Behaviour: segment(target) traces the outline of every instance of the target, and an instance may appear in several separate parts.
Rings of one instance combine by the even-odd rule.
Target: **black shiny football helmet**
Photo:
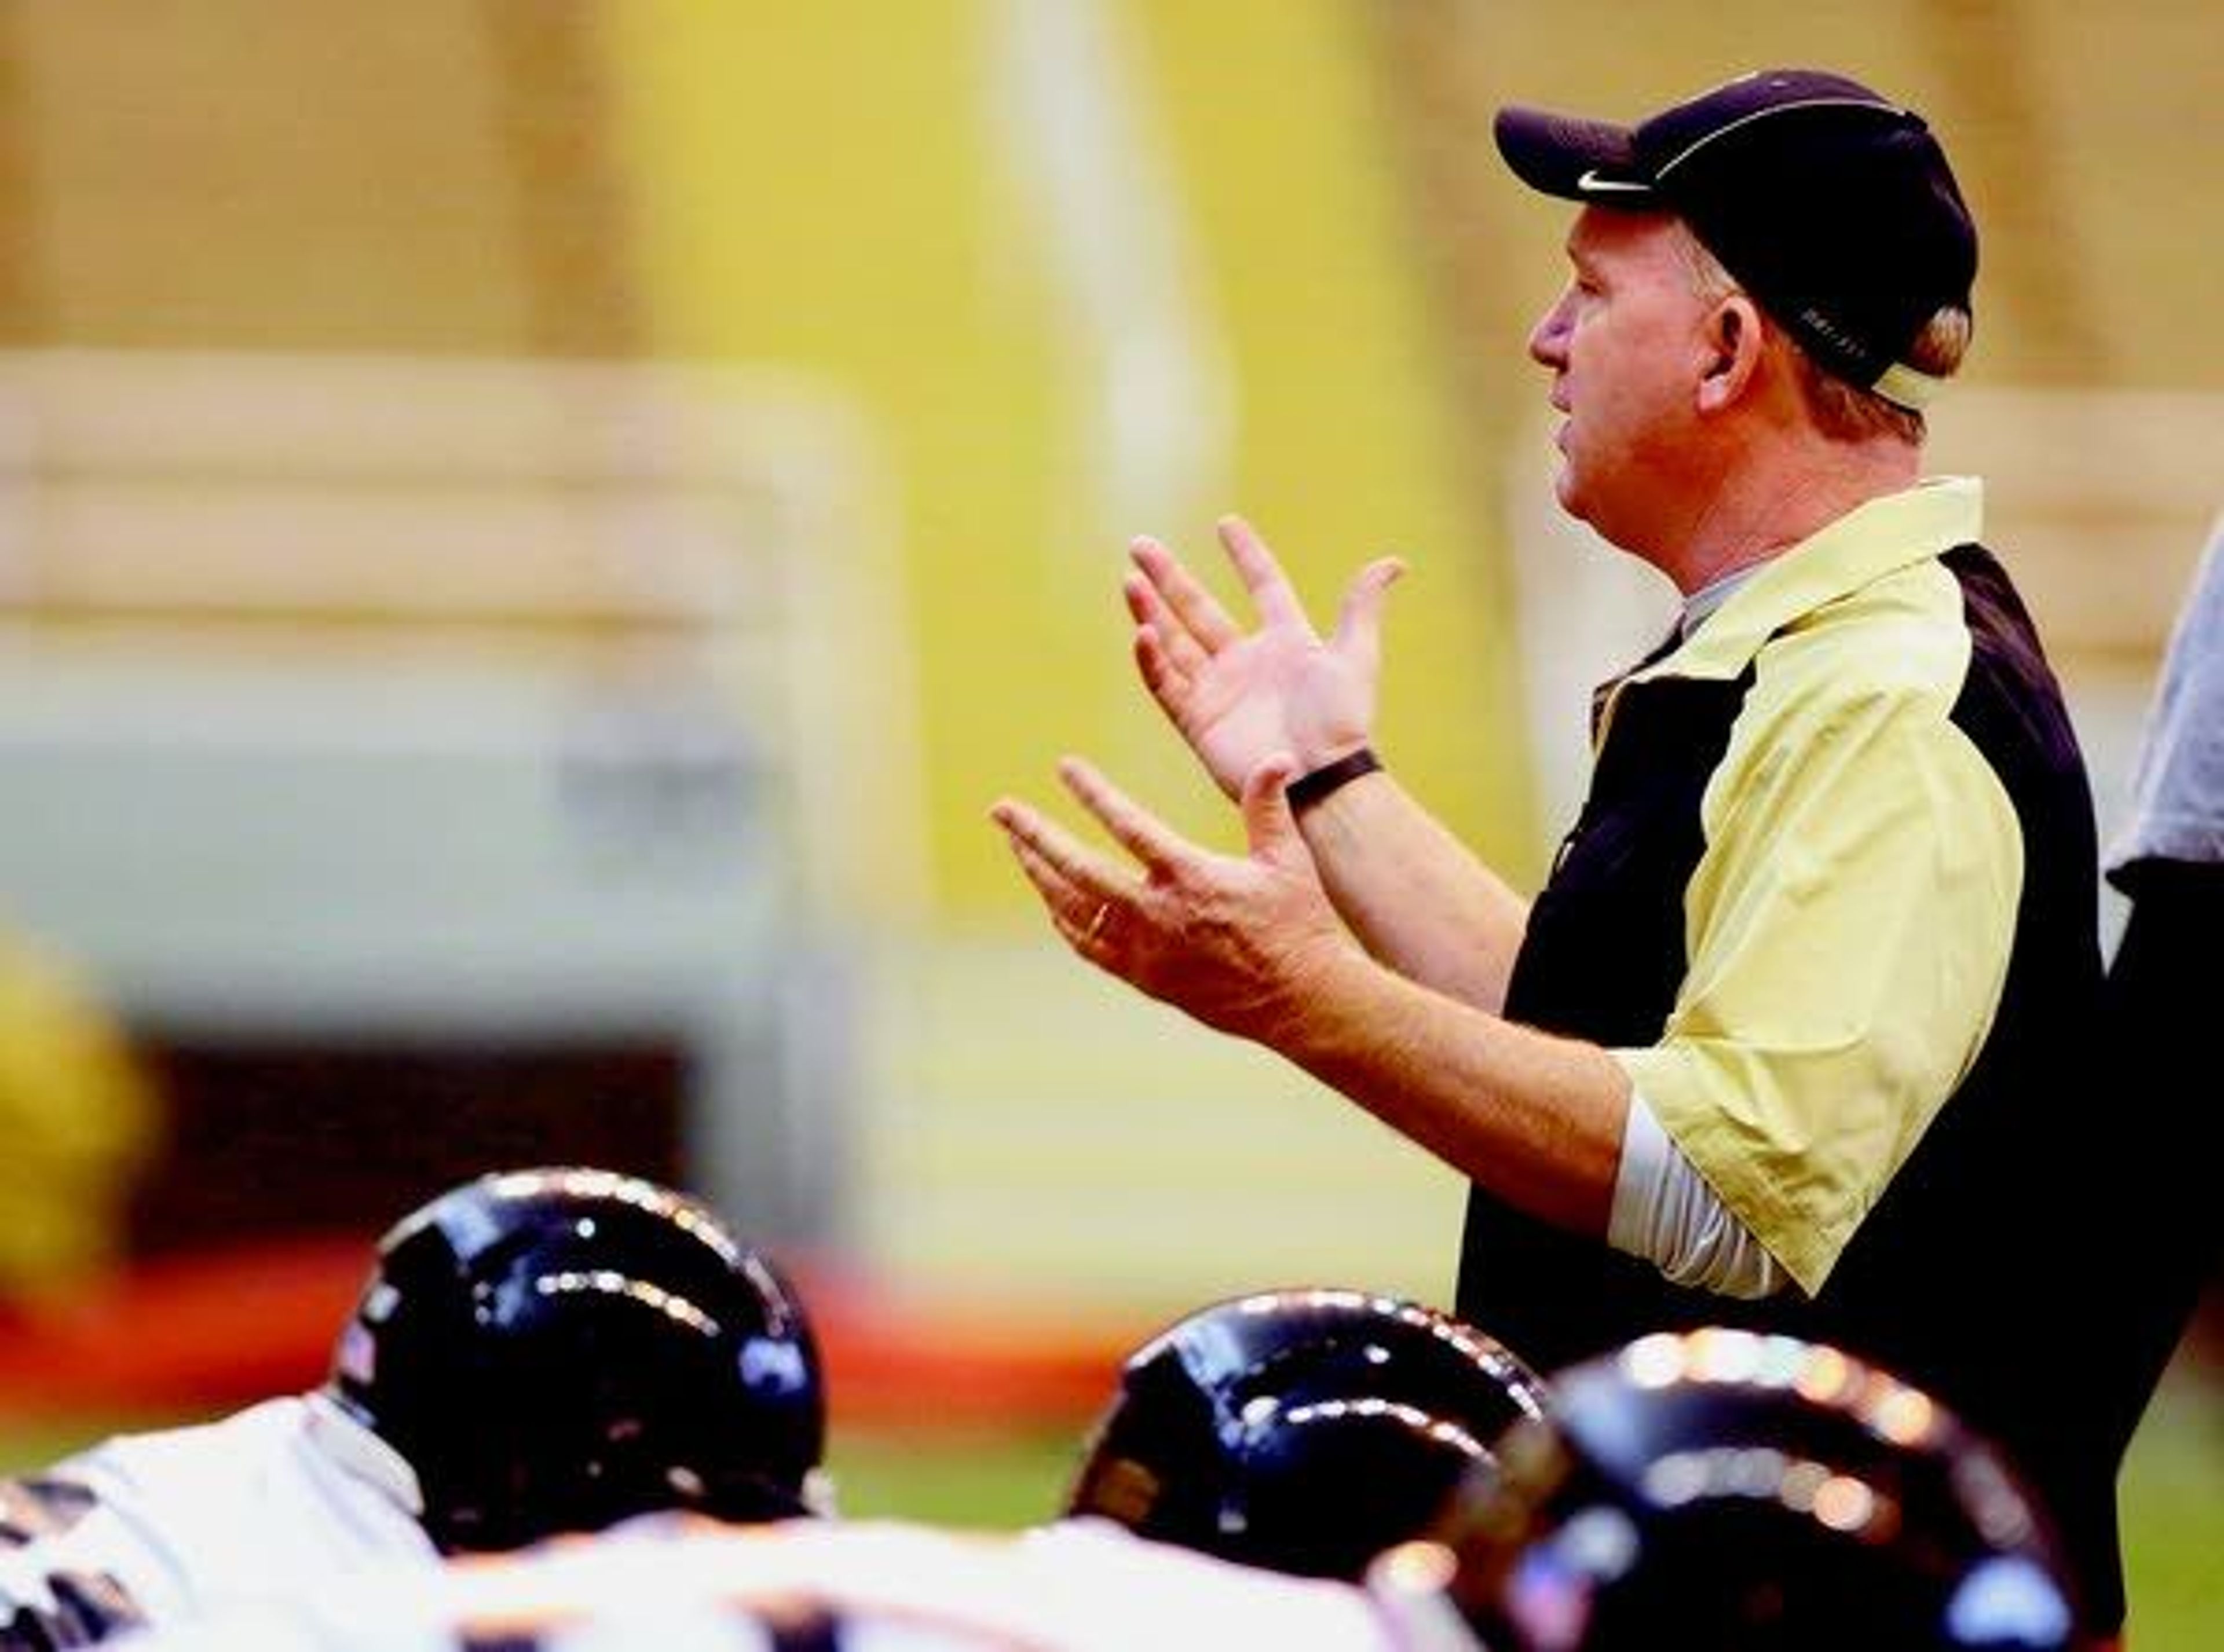
[[[580,1166],[490,1173],[451,1190],[403,1219],[380,1241],[375,1269],[336,1345],[325,1394],[394,1449],[414,1470],[426,1529],[444,1552],[503,1550],[559,1532],[595,1530],[632,1515],[676,1508],[743,1522],[809,1512],[825,1442],[825,1378],[814,1335],[800,1300],[775,1266],[697,1200],[639,1178]]]
[[[2072,1589],[2048,1516],[2003,1459],[1925,1393],[1826,1346],[1784,1337],[1718,1329],[1642,1337],[1623,1350],[1555,1374],[1551,1419],[1519,1425],[1498,1441],[1495,1468],[1467,1479],[1436,1533],[1383,1555],[1368,1579],[1419,1647],[1486,1646],[1493,1652],[1625,1652],[1669,1646],[1723,1652],[2066,1652],[2079,1645]]]
[[[1355,1579],[1377,1553],[1427,1526],[1462,1475],[1514,1421],[1540,1413],[1545,1384],[1511,1352],[1475,1329],[1413,1302],[1351,1289],[1309,1288],[1276,1290],[1215,1302],[1175,1322],[1128,1358],[1116,1395],[1096,1423],[1065,1502],[1065,1514],[1105,1516],[1143,1536],[1284,1573]]]

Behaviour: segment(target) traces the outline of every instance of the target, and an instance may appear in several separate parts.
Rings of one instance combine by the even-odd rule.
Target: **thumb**
[[[1380,667],[1381,621],[1387,590],[1407,570],[1403,558],[1392,556],[1378,558],[1362,569],[1348,589],[1340,605],[1334,640],[1336,651],[1371,675]]]
[[[1298,772],[1295,759],[1287,753],[1275,753],[1261,761],[1246,779],[1240,803],[1249,849],[1254,857],[1274,861],[1291,854],[1308,855],[1285,791]]]

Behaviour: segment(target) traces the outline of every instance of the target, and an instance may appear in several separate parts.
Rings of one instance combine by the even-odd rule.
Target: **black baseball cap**
[[[1631,126],[1518,106],[1501,109],[1494,126],[1500,153],[1521,180],[1545,194],[1608,208],[1674,211],[1760,305],[1830,372],[1906,407],[1922,407],[1939,381],[1905,365],[1904,355],[1934,313],[1945,306],[1968,309],[1977,263],[1976,229],[1942,148],[1921,117],[1856,81],[1826,71],[1787,68],[1754,72],[1705,91]]]

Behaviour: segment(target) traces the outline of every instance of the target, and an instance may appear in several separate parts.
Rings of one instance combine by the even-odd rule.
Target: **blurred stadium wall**
[[[1970,381],[1938,414],[1938,464],[1992,475],[1994,534],[2029,582],[2111,785],[2215,494],[2224,331],[2206,324],[2212,9],[2182,3],[1820,6],[1320,0],[886,0],[862,9],[650,0],[397,0],[373,9],[277,0],[11,0],[0,12],[0,592],[8,606],[0,890],[25,924],[86,962],[170,1084],[171,1133],[136,1207],[141,1251],[375,1224],[445,1181],[498,1158],[591,1156],[701,1184],[749,1225],[910,1283],[1068,1307],[1171,1310],[1220,1290],[1307,1277],[1447,1293],[1458,1189],[1421,1156],[1290,1074],[1101,981],[1054,946],[983,813],[1001,791],[1052,797],[1056,756],[1084,751],[1186,829],[1230,843],[1235,829],[1133,684],[1117,590],[1127,537],[1150,529],[1213,564],[1212,519],[1240,508],[1282,550],[1324,621],[1348,572],[1387,548],[1413,564],[1392,603],[1382,744],[1403,775],[1517,877],[1534,874],[1577,778],[1580,693],[1654,623],[1665,596],[1544,510],[1539,381],[1520,340],[1559,281],[1564,215],[1500,175],[1487,123],[1502,100],[1626,111],[1769,61],[1829,61],[1906,95],[1944,129],[1988,236]]]

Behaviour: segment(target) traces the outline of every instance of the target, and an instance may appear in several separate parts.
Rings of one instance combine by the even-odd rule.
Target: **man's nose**
[[[1564,293],[1538,319],[1532,330],[1527,341],[1528,352],[1532,358],[1543,365],[1557,367],[1564,358],[1564,348],[1568,330],[1569,294]]]

